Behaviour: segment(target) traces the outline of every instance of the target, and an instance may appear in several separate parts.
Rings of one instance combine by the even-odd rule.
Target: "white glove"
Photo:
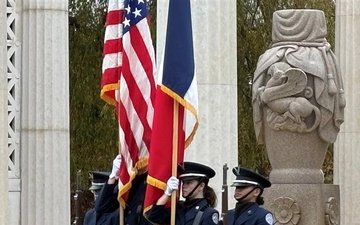
[[[118,178],[117,174],[120,167],[121,160],[121,158],[122,160],[121,155],[117,155],[115,159],[113,161],[113,165],[111,174],[109,175],[109,179],[111,179],[115,177],[116,179]]]
[[[179,179],[173,176],[169,178],[167,182],[167,186],[165,191],[164,192],[167,196],[171,196],[171,195],[174,190],[178,190],[179,183]]]

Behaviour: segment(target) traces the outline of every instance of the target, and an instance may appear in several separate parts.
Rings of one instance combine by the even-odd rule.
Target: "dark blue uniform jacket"
[[[206,199],[194,199],[193,201],[187,202],[181,201],[177,204],[176,213],[176,220],[175,225],[192,225],[197,214],[200,210],[204,212],[201,218],[199,225],[214,225],[218,223],[219,214],[217,210],[213,208],[208,206]],[[163,205],[153,205],[151,209],[148,213],[148,220],[154,223],[165,224],[169,224],[171,219],[171,213],[169,208],[167,208]]]
[[[235,217],[235,209],[230,210],[227,214],[228,218],[228,225],[266,225],[273,224],[272,214],[267,210],[263,208],[261,208],[258,204],[254,203],[250,203],[252,204],[248,204],[241,209],[239,213],[241,214],[236,218]]]
[[[110,223],[110,216],[116,211],[118,211],[119,205],[119,203],[117,199],[117,194],[116,190],[114,193],[115,188],[117,184],[109,184],[105,183],[101,190],[97,199],[95,203],[96,217],[96,225],[108,225],[113,223]]]
[[[96,225],[96,212],[94,208],[89,210],[85,213],[83,225]]]
[[[143,174],[135,177],[132,182],[132,186],[129,192],[128,200],[125,207],[124,212],[125,217],[124,222],[125,225],[147,225],[151,224],[143,217],[143,204],[146,186],[146,180],[147,174]],[[117,198],[117,192],[114,192],[115,185],[111,185],[105,184],[102,191],[103,191],[99,196],[99,201],[96,202],[97,216],[97,225],[119,225],[119,204]],[[116,203],[112,200],[115,199]]]

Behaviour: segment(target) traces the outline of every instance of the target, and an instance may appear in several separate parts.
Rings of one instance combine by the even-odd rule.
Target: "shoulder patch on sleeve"
[[[265,219],[268,224],[273,225],[273,217],[271,213],[267,213],[269,214],[266,214]]]
[[[213,212],[212,219],[213,223],[214,221],[214,224],[218,224],[219,220],[219,217],[217,212],[215,212],[214,214]]]

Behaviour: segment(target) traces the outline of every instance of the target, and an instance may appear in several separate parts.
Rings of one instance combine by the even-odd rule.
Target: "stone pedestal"
[[[265,137],[267,145],[268,156],[272,166],[272,169],[269,177],[272,183],[278,184],[282,183],[286,184],[289,183],[300,184],[298,183],[308,184],[306,183],[312,184],[317,183],[322,184],[324,181],[323,173],[321,169],[323,164],[328,144],[320,139],[317,132],[313,132],[300,134],[283,131],[274,132],[267,126],[265,126]]]
[[[340,127],[344,120],[345,97],[341,74],[334,54],[330,45],[326,40],[327,29],[324,13],[318,10],[295,10],[290,9],[275,11],[273,15],[272,40],[272,45],[259,59],[253,81],[253,105],[255,132],[259,143],[265,143],[272,169],[270,179],[273,185],[264,194],[266,205],[274,214],[276,225],[292,225],[296,224],[305,225],[339,225],[339,200],[340,202],[339,187],[335,185],[325,185],[322,171],[322,167],[328,146],[336,140]]]
[[[195,59],[195,67],[198,83],[199,105],[199,127],[193,141],[185,152],[185,160],[189,160],[203,163],[212,167],[216,172],[216,179],[211,179],[209,185],[214,188],[218,198],[218,202],[217,209],[221,210],[222,169],[225,162],[231,168],[238,165],[237,130],[237,95],[236,24],[236,0],[219,1],[197,0],[191,2],[193,35]],[[166,24],[162,23],[158,23],[157,28],[157,56],[162,56]],[[158,21],[167,21],[167,7],[168,1],[158,1],[157,10]],[[229,187],[229,208],[234,207],[235,203],[233,196],[233,189]],[[233,181],[234,177],[230,169],[228,172],[228,180],[230,184]]]
[[[288,225],[338,225],[340,218],[339,185],[315,184],[273,184],[269,189],[265,189],[264,193],[265,197],[265,207],[269,209],[274,215],[275,225],[285,224]]]

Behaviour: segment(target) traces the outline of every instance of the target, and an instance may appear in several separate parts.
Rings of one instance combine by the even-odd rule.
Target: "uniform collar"
[[[187,200],[184,202],[184,206],[186,207],[186,209],[194,208],[193,207],[200,204],[200,202],[205,198],[201,198],[199,199],[195,199]]]

